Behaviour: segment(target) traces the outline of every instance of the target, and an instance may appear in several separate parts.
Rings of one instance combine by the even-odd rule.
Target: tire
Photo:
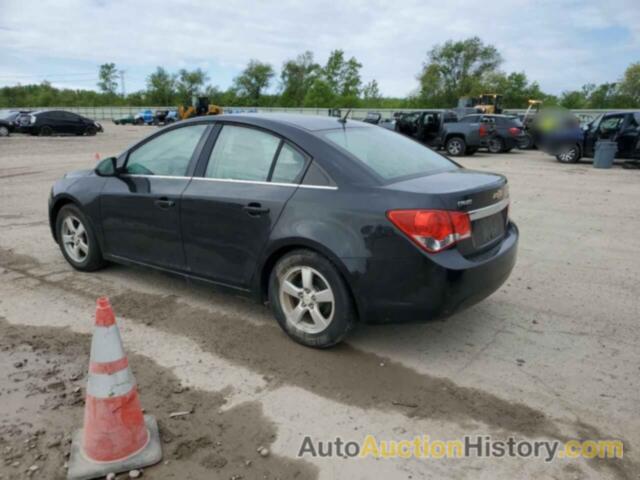
[[[56,237],[60,248],[63,255],[69,264],[76,270],[88,272],[97,270],[105,266],[106,263],[103,258],[97,238],[93,229],[87,218],[77,206],[73,205],[66,205],[60,209],[56,218]],[[80,225],[85,230],[81,233]],[[77,248],[73,247],[77,244]]]
[[[91,125],[86,128],[85,133],[88,136],[95,136],[97,133],[97,128],[94,126]]]
[[[138,125],[144,125],[144,119],[140,118],[139,118],[135,120],[135,124]]]
[[[0,137],[8,137],[10,134],[9,128],[3,125],[1,126],[0,127]]]
[[[495,154],[504,152],[505,146],[504,141],[502,138],[498,137],[491,137],[493,138],[489,139],[487,147],[488,147],[489,152]]]
[[[445,148],[446,152],[451,156],[463,156],[466,151],[466,143],[463,138],[459,137],[451,137],[446,141]]]
[[[560,153],[556,155],[557,160],[561,163],[576,163],[580,159],[581,155],[580,148],[576,145],[571,145],[564,147]]]
[[[518,145],[518,148],[524,150],[532,149],[534,145],[533,139],[531,135],[527,134],[524,139],[522,143]]]
[[[323,256],[310,250],[294,250],[280,259],[270,273],[269,284],[269,300],[273,313],[281,327],[293,340],[303,345],[316,348],[328,348],[340,342],[354,326],[356,321],[356,311],[347,285],[335,266]],[[316,296],[319,292],[324,292],[323,297],[328,300],[324,302]],[[284,286],[285,282],[290,286],[287,290]],[[296,323],[296,314],[301,312]],[[323,321],[317,321],[319,315]]]
[[[51,136],[53,133],[53,129],[49,126],[46,125],[41,127],[40,128],[38,132],[39,136]]]

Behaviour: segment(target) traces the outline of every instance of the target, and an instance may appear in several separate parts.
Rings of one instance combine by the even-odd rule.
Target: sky
[[[458,40],[476,36],[498,48],[504,59],[501,69],[506,72],[524,71],[530,79],[538,81],[544,91],[556,94],[592,83],[617,81],[631,62],[640,62],[640,0],[495,0],[487,1],[437,0],[248,1],[236,0],[214,1],[176,0],[169,2],[142,0],[0,0],[0,86],[41,82],[46,79],[58,87],[96,89],[98,66],[113,61],[124,72],[126,92],[144,89],[146,77],[159,65],[171,70],[202,68],[208,73],[210,84],[226,89],[252,58],[271,63],[279,76],[283,62],[307,50],[313,51],[317,62],[324,64],[332,49],[343,49],[347,57],[354,56],[363,64],[362,76],[364,83],[376,78],[383,95],[406,96],[418,87],[416,77],[431,48],[450,39]],[[270,91],[277,91],[278,83],[274,80]]]

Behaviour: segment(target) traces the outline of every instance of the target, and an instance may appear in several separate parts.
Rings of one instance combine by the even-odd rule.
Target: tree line
[[[278,75],[271,64],[252,59],[226,90],[210,84],[208,73],[199,68],[192,70],[182,69],[174,73],[160,66],[146,78],[146,89],[123,95],[118,95],[119,75],[117,65],[108,62],[99,67],[97,91],[82,89],[58,89],[46,81],[40,84],[0,87],[0,108],[38,106],[113,106],[121,105],[140,106],[151,105],[164,106],[189,104],[193,96],[206,96],[215,104],[233,106],[289,107],[418,108],[450,108],[456,106],[459,98],[474,96],[484,93],[501,93],[505,108],[525,108],[529,99],[542,100],[545,105],[557,105],[572,109],[640,108],[640,62],[630,64],[622,78],[603,84],[587,84],[577,90],[565,91],[558,96],[543,92],[537,82],[529,80],[525,72],[506,73],[501,68],[504,59],[496,47],[485,43],[478,36],[459,41],[451,40],[431,48],[417,76],[417,88],[405,98],[386,97],[381,94],[376,79],[364,84],[361,74],[362,64],[353,56],[348,58],[342,49],[332,51],[325,64],[318,63],[310,50],[284,62]]]

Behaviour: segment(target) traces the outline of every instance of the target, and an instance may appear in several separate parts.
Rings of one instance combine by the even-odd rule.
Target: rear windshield
[[[383,128],[343,128],[345,129],[330,130],[320,133],[323,137],[332,143],[345,150],[368,167],[383,180],[388,181],[402,177],[417,176],[445,170],[455,170],[459,168],[452,162],[421,144],[402,135]]]

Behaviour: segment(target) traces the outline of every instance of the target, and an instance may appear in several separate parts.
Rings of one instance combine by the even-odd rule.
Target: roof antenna
[[[345,124],[350,113],[352,109],[350,107],[349,109],[345,115],[340,119],[338,121],[341,123]]]

